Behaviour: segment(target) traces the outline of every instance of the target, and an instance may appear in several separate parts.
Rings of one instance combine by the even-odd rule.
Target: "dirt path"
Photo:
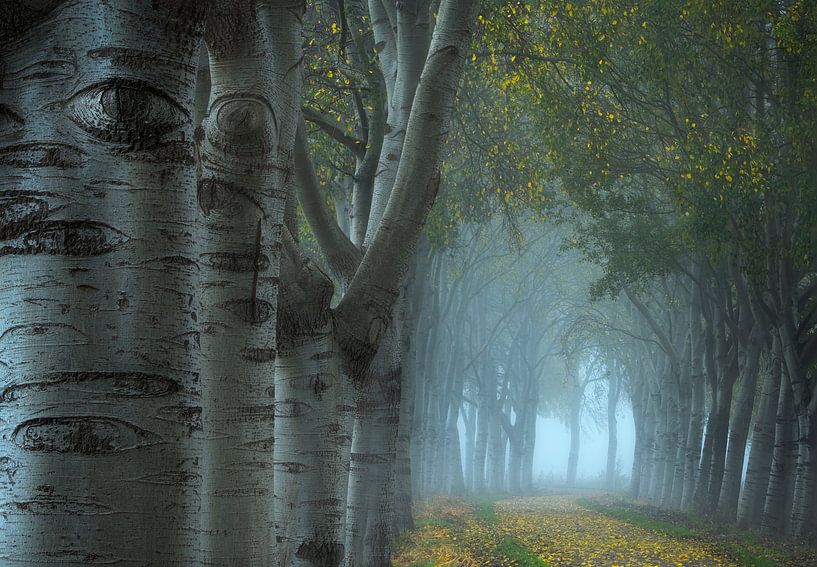
[[[500,501],[495,504],[498,520],[495,525],[498,530],[516,539],[535,555],[545,561],[550,567],[597,566],[612,567],[684,567],[736,566],[735,562],[708,544],[684,538],[673,537],[638,527],[623,521],[581,507],[573,496],[551,496],[535,498],[523,498]]]
[[[418,527],[403,543],[394,561],[396,567],[458,567],[499,567],[503,566],[534,567],[687,567],[739,566],[734,560],[712,544],[687,537],[677,537],[649,530],[586,508],[579,504],[575,495],[549,496],[507,499],[479,505],[450,499],[435,499],[419,507],[417,511]]]

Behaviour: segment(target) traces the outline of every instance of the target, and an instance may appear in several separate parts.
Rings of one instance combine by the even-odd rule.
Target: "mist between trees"
[[[815,544],[816,505],[817,214],[817,11],[810,0],[635,1],[340,0],[94,1],[10,0],[0,10],[0,565],[389,566],[394,539],[413,526],[411,503],[438,494],[532,494],[546,483],[606,487],[669,509],[692,511],[749,529]],[[588,435],[603,436],[604,465],[579,470]],[[546,418],[564,424],[566,455],[542,432]]]

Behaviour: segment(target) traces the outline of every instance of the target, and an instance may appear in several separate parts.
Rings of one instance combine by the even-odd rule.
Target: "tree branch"
[[[446,136],[458,85],[460,80],[476,2],[472,0],[446,0],[442,5],[429,54],[416,95],[408,125],[403,153],[394,187],[380,225],[345,295],[334,312],[339,343],[351,371],[362,371],[367,368],[391,319],[391,312],[427,216],[435,198],[440,184],[440,164],[443,142]]]
[[[321,193],[308,148],[303,118],[298,127],[295,144],[295,158],[297,189],[297,194],[309,226],[326,257],[329,267],[336,276],[345,282],[351,281],[361,257],[360,252],[342,231],[330,213]]]

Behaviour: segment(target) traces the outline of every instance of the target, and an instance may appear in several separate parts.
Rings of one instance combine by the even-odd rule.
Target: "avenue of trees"
[[[511,133],[485,142],[481,149],[529,176],[527,184],[492,186],[504,203],[546,212],[558,225],[570,227],[562,247],[578,250],[596,267],[584,276],[590,295],[569,311],[558,307],[566,294],[545,300],[552,313],[536,317],[536,339],[547,345],[550,330],[556,329],[558,348],[540,347],[539,356],[557,352],[563,364],[539,377],[538,411],[546,414],[557,397],[541,395],[549,384],[562,381],[561,413],[574,432],[567,468],[567,484],[574,484],[579,437],[578,414],[587,402],[586,387],[595,380],[607,381],[610,448],[614,448],[618,397],[627,397],[635,419],[636,443],[629,493],[664,507],[710,515],[743,527],[815,541],[817,386],[817,250],[817,148],[814,137],[817,97],[817,13],[810,2],[588,2],[503,5],[478,17],[490,45],[472,56],[488,109],[497,100],[524,101],[523,109],[499,105],[493,126]],[[491,488],[516,490],[527,473],[524,443],[515,448],[512,441],[525,427],[525,412],[513,392],[525,392],[534,370],[519,375],[512,369],[523,360],[527,335],[512,327],[512,301],[494,316],[498,326],[519,336],[504,346],[497,342],[488,406],[466,394],[462,414],[468,446],[479,465],[463,474],[477,490],[485,478]],[[488,433],[488,463],[481,469],[483,439],[471,440],[472,406],[497,423]],[[559,272],[559,264],[540,252],[532,260]],[[484,384],[475,371],[465,378],[477,394]],[[492,449],[504,466],[489,456],[496,436],[509,450]],[[531,166],[530,154],[544,151],[545,159]],[[607,478],[613,484],[615,457],[610,456]]]
[[[663,507],[709,515],[742,527],[817,543],[817,38],[817,7],[807,0],[538,0],[342,0],[11,1],[0,9],[0,564],[385,567],[397,535],[412,527],[412,503],[430,495],[534,492],[537,419],[558,416],[571,433],[565,484],[577,485],[583,415],[590,414],[608,430],[606,486],[617,489],[623,473],[630,495]],[[632,471],[617,470],[617,415],[629,405],[636,432]]]

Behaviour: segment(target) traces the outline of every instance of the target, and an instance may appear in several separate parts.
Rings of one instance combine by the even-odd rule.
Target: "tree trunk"
[[[474,451],[476,438],[477,420],[477,407],[470,404],[463,405],[462,414],[466,430],[465,434],[464,469],[464,478],[465,486],[468,491],[474,491],[474,469],[473,465],[474,459]]]
[[[401,394],[399,322],[393,320],[369,369],[370,377],[360,386],[353,433],[347,506],[346,537],[347,567],[384,567],[389,566],[393,500],[392,489],[396,447],[397,427],[399,420]]]
[[[749,427],[751,423],[755,397],[761,349],[763,346],[756,330],[751,333],[746,345],[747,349],[741,384],[737,402],[728,440],[728,448],[718,508],[718,516],[728,522],[734,522],[736,518]]]
[[[635,429],[634,451],[629,492],[632,498],[639,498],[642,490],[642,484],[644,464],[644,448],[647,436],[646,429],[646,415],[648,399],[647,394],[647,389],[641,377],[637,375],[633,378],[638,381],[638,384],[630,394],[633,417]]]
[[[521,490],[522,454],[523,453],[521,425],[514,435],[508,435],[509,447],[507,473],[507,479],[508,491],[512,494],[520,494]]]
[[[793,503],[791,513],[791,533],[796,537],[806,540],[813,536],[815,529],[812,516],[814,504],[817,499],[817,483],[815,467],[817,459],[815,459],[817,431],[817,414],[815,414],[813,397],[813,377],[810,381],[806,375],[806,369],[802,367],[797,334],[794,324],[784,323],[779,330],[782,357],[785,364],[790,381],[796,420],[795,425],[797,433],[796,440],[797,457],[794,481]]]
[[[202,388],[204,401],[203,422],[207,437],[203,471],[206,502],[203,511],[207,541],[204,547],[211,565],[274,564],[272,475],[273,365],[275,357],[280,235],[284,214],[284,200],[291,190],[286,172],[291,166],[291,151],[299,108],[300,80],[288,71],[301,60],[300,33],[295,14],[282,10],[255,13],[253,4],[243,0],[215,5],[208,16],[206,37],[210,59],[210,104],[199,148],[198,208],[201,214],[202,250],[199,261],[202,293]],[[268,20],[278,28],[272,42],[264,26]]]
[[[664,476],[666,463],[665,454],[667,442],[667,426],[666,395],[657,396],[655,408],[659,414],[656,417],[656,433],[652,444],[650,457],[651,467],[650,489],[647,495],[650,501],[655,505],[660,505],[662,493],[664,485]]]
[[[681,505],[682,510],[688,511],[692,509],[694,492],[696,488],[698,467],[701,457],[701,446],[703,438],[703,419],[705,408],[705,386],[702,375],[694,373],[695,369],[701,370],[698,366],[693,367],[692,402],[685,459],[684,488]]]
[[[771,535],[782,533],[785,523],[785,514],[788,508],[787,503],[787,495],[790,476],[792,472],[790,465],[792,430],[792,419],[793,407],[791,389],[784,370],[778,401],[773,454],[767,492],[766,493],[761,528],[764,533]]]
[[[524,443],[524,448],[522,460],[521,483],[521,491],[526,494],[533,493],[533,465],[535,452],[538,394],[531,403],[531,406],[528,411],[525,427],[523,431]]]
[[[489,413],[489,400],[486,393],[480,392],[479,401],[479,406],[477,416],[477,430],[474,454],[473,471],[474,493],[480,493],[484,492],[486,485],[486,457],[488,441],[488,436],[490,424]]]
[[[504,481],[506,442],[506,438],[497,414],[501,409],[495,401],[494,406],[489,419],[488,448],[488,485],[492,493],[500,493],[504,491]]]
[[[690,369],[685,369],[686,374],[681,385],[678,432],[676,436],[677,443],[674,466],[674,474],[670,507],[677,510],[681,509],[685,485],[685,476],[687,472],[686,461],[688,451],[689,433],[691,421],[691,403],[692,391]]]
[[[616,484],[617,447],[618,443],[617,434],[617,418],[616,414],[620,389],[620,378],[616,375],[612,375],[609,381],[608,389],[607,418],[608,440],[607,449],[606,472],[606,485],[608,489],[614,489]]]
[[[191,119],[203,10],[200,3],[110,4],[105,3],[5,2],[0,8],[2,27],[2,105],[8,127],[0,152],[0,177],[5,189],[0,195],[0,301],[3,311],[0,345],[2,403],[0,409],[0,508],[4,511],[0,533],[0,563],[22,565],[79,565],[91,558],[100,563],[190,565],[199,561],[200,502],[202,444],[197,282],[195,194]]]
[[[771,359],[765,372],[759,412],[755,421],[745,482],[738,515],[738,525],[745,529],[756,529],[760,527],[764,507],[765,497],[769,483],[775,440],[775,419],[781,387],[788,388],[781,371],[778,339],[774,338]]]
[[[674,385],[668,386],[673,392],[673,396],[668,401],[667,406],[666,417],[667,429],[664,441],[664,446],[662,450],[664,465],[664,475],[662,484],[661,499],[661,505],[664,507],[670,507],[672,502],[672,494],[674,481],[676,470],[676,458],[679,446],[681,443],[680,428],[679,405],[676,391],[678,386]],[[686,431],[684,431],[684,440]]]
[[[574,395],[571,403],[569,428],[570,432],[570,442],[567,467],[566,484],[569,487],[575,487],[577,479],[577,471],[580,447],[581,425],[581,409],[582,395]]]

